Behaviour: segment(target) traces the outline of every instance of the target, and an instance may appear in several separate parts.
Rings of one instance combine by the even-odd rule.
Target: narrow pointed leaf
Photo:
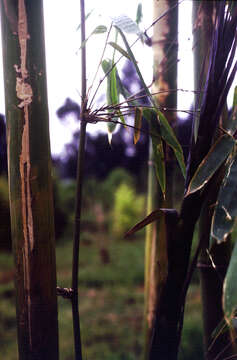
[[[153,150],[154,156],[156,173],[162,192],[164,198],[165,198],[166,184],[166,179],[165,160],[164,151],[163,147],[163,143],[161,138],[153,138],[152,141]]]
[[[114,65],[113,67],[110,74],[109,75],[109,89],[110,93],[109,95],[111,102],[111,104],[115,105],[118,104],[118,94],[117,90],[116,75],[116,68]]]
[[[157,178],[163,194],[163,195],[165,199],[166,181],[165,159],[164,155],[162,139],[160,135],[160,125],[157,118],[156,113],[153,109],[145,108],[143,110],[143,114],[149,123],[150,131],[150,135],[152,140],[152,144],[156,174]]]
[[[224,283],[223,290],[223,306],[224,310],[225,318],[226,319],[228,324],[232,324],[231,323],[235,326],[233,323],[234,318],[237,306],[237,283],[236,279],[237,269],[237,243],[236,241],[234,248],[228,268]]]
[[[211,232],[211,236],[216,239],[218,243],[226,240],[228,235],[233,229],[234,224],[237,213],[237,186],[236,182],[237,176],[237,157],[236,155],[226,172],[226,175],[220,188],[216,207],[214,213]]]
[[[142,114],[143,112],[141,107],[137,107],[135,110],[135,114],[134,127],[134,144],[135,144],[139,141],[140,137],[140,131],[142,123]]]
[[[139,3],[137,8],[136,19],[136,23],[138,24],[142,21],[143,15],[142,9],[142,5],[143,4]]]
[[[85,22],[87,20],[94,10],[93,9],[88,13],[87,14],[85,18]],[[80,23],[76,29],[76,31],[80,30],[81,26],[81,25]]]
[[[132,235],[136,232],[144,228],[145,226],[150,224],[155,221],[160,219],[163,214],[171,215],[177,217],[178,215],[176,210],[174,209],[159,209],[154,211],[133,227],[125,234],[125,237],[128,237]]]
[[[231,136],[225,134],[219,138],[212,147],[206,156],[200,164],[197,169],[193,177],[190,182],[186,196],[201,189],[210,179],[230,154],[233,148],[235,143],[235,139]]]
[[[129,60],[130,60],[130,58],[127,52],[120,46],[118,44],[114,42],[109,42],[108,44],[112,46],[114,49],[118,51]]]
[[[137,64],[137,62],[134,55],[126,38],[123,32],[119,26],[117,24],[115,27],[118,31],[122,38],[124,43],[127,50],[127,52],[130,58],[134,65],[138,76],[141,82],[142,86],[143,87],[145,92],[149,99],[151,99],[151,95],[149,90],[147,86],[146,85],[140,70]]]
[[[235,87],[234,94],[233,105],[232,112],[230,117],[227,121],[226,123],[225,130],[232,135],[236,132],[237,128],[237,87]]]
[[[186,174],[186,170],[182,148],[176,137],[174,132],[172,128],[163,114],[159,111],[158,113],[158,117],[160,121],[161,127],[161,135],[164,140],[173,150],[180,167],[183,175],[185,179]]]
[[[117,72],[116,67],[113,67],[112,62],[111,60],[103,60],[101,65],[104,72],[106,75],[108,72],[107,79],[107,93],[106,91],[108,105],[114,105],[118,103],[118,98],[117,83],[116,78]],[[111,135],[114,131],[116,128],[116,124],[111,122],[110,121],[107,125],[108,129],[108,135],[109,143],[111,143],[112,135]]]
[[[97,26],[93,31],[92,34],[99,34],[107,32],[107,27],[103,25],[101,25]]]
[[[172,128],[169,124],[165,117],[156,107],[155,101],[153,100],[150,92],[147,86],[146,85],[142,75],[138,66],[136,60],[130,47],[125,36],[122,31],[118,26],[115,26],[120,34],[123,40],[126,47],[128,53],[135,67],[137,74],[138,75],[144,90],[154,107],[154,111],[158,114],[158,121],[159,119],[161,125],[162,137],[169,146],[171,146],[174,151],[174,153],[180,166],[182,173],[185,177],[186,172],[183,154],[182,148],[177,139]]]

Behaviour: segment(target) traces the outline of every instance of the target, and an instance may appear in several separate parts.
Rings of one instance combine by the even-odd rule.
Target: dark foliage
[[[7,153],[6,136],[6,129],[5,120],[4,116],[0,114],[0,175],[7,174]]]

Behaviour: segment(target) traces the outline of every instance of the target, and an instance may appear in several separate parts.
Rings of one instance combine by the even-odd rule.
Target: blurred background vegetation
[[[85,359],[129,360],[141,358],[143,346],[144,264],[144,232],[140,232],[128,241],[123,238],[124,233],[137,221],[144,216],[145,208],[145,196],[133,175],[123,168],[115,168],[103,179],[99,179],[94,176],[88,177],[85,182],[82,226],[83,232],[80,256],[80,303],[82,334],[82,339]],[[6,174],[2,173],[0,180],[0,209],[2,224],[0,228],[1,235],[0,272],[0,345],[2,357],[9,360],[17,360],[17,354],[14,287],[13,282],[13,261],[10,249],[10,229],[7,184]],[[72,231],[75,190],[75,180],[71,178],[60,178],[57,174],[59,169],[55,168],[54,179],[55,217],[58,285],[69,288],[71,280]],[[189,293],[182,344],[180,355],[180,360],[192,359],[199,360],[203,358],[202,351],[200,297],[198,283],[198,275],[196,274]],[[71,306],[69,300],[59,297],[59,304],[60,347],[61,359],[66,360],[73,359],[73,343]]]
[[[133,145],[133,133],[120,126],[113,135],[112,146],[108,142],[107,134],[101,133],[94,135],[88,134],[86,148],[85,180],[82,216],[82,234],[80,256],[79,289],[80,311],[84,359],[125,360],[141,359],[144,346],[143,321],[144,301],[144,261],[145,231],[140,231],[128,240],[123,238],[126,231],[144,217],[146,208],[147,168],[148,150],[148,126],[143,122],[140,139],[136,146]],[[7,175],[5,120],[0,114],[0,198],[0,331],[0,346],[2,359],[17,360],[17,355],[13,261],[11,251],[11,243]],[[64,154],[53,159],[54,169],[53,178],[58,285],[62,287],[71,287],[72,244],[74,215],[75,187],[77,147],[80,130],[75,132],[71,143],[66,144]],[[203,360],[201,311],[198,273],[196,273],[189,291],[180,356],[180,360]],[[73,340],[71,306],[70,301],[59,297],[59,315],[60,359],[65,360],[73,359]],[[70,99],[67,99],[57,113],[62,122],[70,115],[80,118],[80,106]],[[137,81],[135,69],[130,61],[123,67],[121,76],[128,89]],[[181,135],[189,139],[191,126],[189,121],[177,123],[177,132],[180,136],[180,142],[186,144]],[[179,207],[179,197],[183,190],[183,181],[179,171],[175,171],[176,185],[174,190],[176,207]]]

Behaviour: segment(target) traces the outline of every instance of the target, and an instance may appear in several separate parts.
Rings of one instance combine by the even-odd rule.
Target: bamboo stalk
[[[165,13],[167,15],[154,25],[153,45],[154,61],[154,76],[155,82],[153,86],[153,90],[159,106],[166,108],[176,108],[177,104],[177,92],[171,90],[177,88],[177,32],[178,10],[176,1],[170,0],[166,0],[161,2],[154,1],[154,19],[160,18]],[[146,228],[146,237],[145,272],[145,347],[144,360],[151,359],[151,351],[156,345],[152,336],[154,328],[162,292],[163,292],[168,269],[167,248],[167,233],[165,217]],[[153,157],[152,152],[152,147],[150,146],[148,182],[148,211],[149,213],[156,208],[171,208],[173,203],[173,158],[167,148],[165,152],[167,176],[167,198],[163,199],[158,183],[155,179],[155,175],[152,163]],[[167,118],[170,124],[174,125],[175,121],[175,113],[172,111],[167,114]]]
[[[15,262],[15,278],[19,360],[58,359],[58,331],[56,285],[56,270],[51,169],[48,117],[45,53],[43,16],[43,0],[30,1],[22,0],[15,1],[11,0],[7,1],[1,0],[1,10],[5,95],[5,100],[7,124],[8,163],[9,193],[10,197],[11,229]]]
[[[76,193],[75,216],[73,250],[72,280],[72,293],[73,295],[71,299],[72,303],[73,324],[74,334],[74,342],[75,360],[82,360],[82,348],[81,341],[80,322],[78,298],[78,289],[79,267],[80,233],[81,235],[81,218],[82,196],[82,192],[84,173],[85,144],[86,138],[86,125],[87,125],[85,117],[86,103],[87,103],[86,98],[86,61],[85,28],[85,11],[84,0],[80,0],[81,12],[81,60],[82,82],[81,94],[82,98],[81,107],[81,116],[80,139],[78,152],[77,171],[77,188]]]

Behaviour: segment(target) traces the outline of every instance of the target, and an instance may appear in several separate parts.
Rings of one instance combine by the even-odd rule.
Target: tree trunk
[[[5,92],[7,124],[8,163],[10,198],[11,225],[15,265],[16,304],[17,316],[19,360],[43,359],[47,360],[58,359],[58,332],[56,286],[56,274],[53,213],[51,174],[51,163],[49,137],[47,97],[43,13],[43,0],[32,1],[28,0],[1,0],[1,10]]]

